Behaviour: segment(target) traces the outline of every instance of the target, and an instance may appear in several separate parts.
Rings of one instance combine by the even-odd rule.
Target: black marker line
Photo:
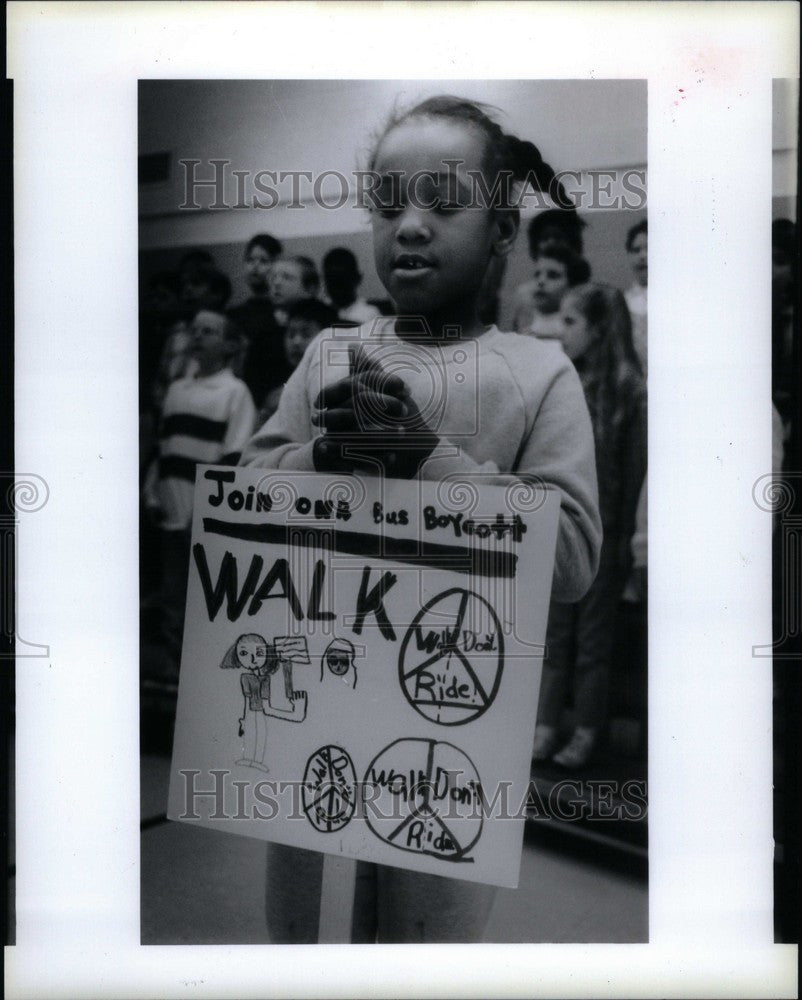
[[[469,661],[459,649],[453,649],[449,655],[455,655],[462,664],[465,670],[471,678],[482,703],[488,705],[488,696],[476,673],[473,669]]]
[[[240,522],[235,523],[204,517],[203,524],[204,532],[258,543],[305,547],[317,546],[337,553],[368,557],[476,576],[503,578],[514,578],[517,571],[518,556],[508,552],[492,552],[459,546],[343,530],[330,526],[324,528],[305,524],[294,525]]]
[[[392,844],[393,840],[403,831],[405,827],[409,825],[418,818],[418,814],[417,810],[414,810],[388,835],[386,839],[388,843]]]
[[[473,710],[482,709],[482,714],[487,705],[480,702],[476,703],[470,703],[443,701],[436,701],[417,699],[411,699],[410,705],[439,710],[443,708],[454,708],[475,711]]]
[[[461,846],[460,842],[452,833],[449,828],[437,814],[433,814],[432,821],[440,827],[443,833],[454,843],[456,856],[463,854],[465,849]]]
[[[435,742],[430,740],[427,754],[426,773],[425,783],[423,789],[423,806],[429,807],[429,798],[431,791],[431,782],[434,763],[434,756]]]

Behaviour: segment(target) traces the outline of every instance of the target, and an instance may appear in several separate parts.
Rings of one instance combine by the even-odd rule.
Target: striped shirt
[[[244,382],[234,376],[228,368],[209,376],[188,376],[172,382],[165,398],[160,431],[160,456],[158,462],[158,500],[164,516],[162,527],[167,530],[181,530],[191,527],[195,474],[197,464],[216,464],[229,455],[234,462],[254,431],[256,413],[250,392]]]

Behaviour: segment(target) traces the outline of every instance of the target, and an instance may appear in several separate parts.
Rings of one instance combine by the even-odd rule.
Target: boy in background
[[[516,297],[516,306],[514,318],[514,327],[517,332],[540,338],[561,340],[562,326],[560,315],[561,300],[569,289],[586,282],[590,272],[587,262],[566,246],[554,245],[549,251],[541,251],[533,260],[534,268],[532,280],[519,288]]]
[[[221,312],[200,309],[191,324],[192,354],[197,367],[194,372],[176,380],[169,387],[165,396],[159,433],[159,455],[149,470],[144,489],[145,504],[160,529],[161,538],[163,635],[168,651],[177,659],[180,654],[189,562],[195,471],[197,464],[235,464],[255,427],[255,408],[248,388],[230,369],[231,360],[241,350],[242,336],[231,321]]]
[[[287,326],[284,335],[284,351],[287,367],[290,373],[297,368],[309,344],[321,331],[337,323],[338,317],[335,310],[318,299],[301,299],[289,309]],[[283,385],[272,390],[267,396],[258,416],[257,426],[262,426],[276,410],[284,387]]]
[[[246,342],[246,351],[242,369],[242,377],[252,394],[255,404],[259,406],[270,389],[282,383],[285,378],[281,331],[275,319],[273,302],[270,293],[270,278],[273,265],[282,253],[282,243],[269,234],[261,233],[253,236],[247,243],[243,259],[246,279],[250,295],[246,300],[231,308],[227,313],[242,332]]]
[[[275,261],[271,269],[270,290],[276,320],[282,331],[286,328],[289,309],[299,300],[315,298],[320,288],[320,278],[314,262],[306,256],[298,255],[293,257],[282,257]]]
[[[538,262],[543,258],[561,261],[561,269],[571,270],[570,281],[565,273],[563,290],[589,281],[591,276],[590,266],[584,258],[583,230],[587,225],[575,210],[550,209],[540,213],[531,220],[527,230],[529,255],[538,270]],[[545,301],[545,310],[539,302],[538,292],[543,290],[542,274],[536,273],[534,277],[516,288],[513,297],[513,318],[512,325],[516,332],[543,335],[532,329],[534,323],[549,328],[554,324],[548,320],[544,321],[542,317],[549,314],[555,323],[560,303],[553,310],[551,301]],[[554,335],[547,331],[546,336]]]

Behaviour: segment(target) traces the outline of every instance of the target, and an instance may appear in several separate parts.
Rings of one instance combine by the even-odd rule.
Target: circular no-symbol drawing
[[[302,789],[302,804],[304,812],[311,824],[319,831],[325,833],[338,831],[349,823],[355,811],[357,782],[354,766],[348,753],[337,745],[326,745],[315,751],[308,760],[304,774]]]
[[[399,679],[404,695],[415,710],[432,722],[452,726],[468,723],[482,715],[492,704],[500,685],[504,660],[504,646],[501,625],[495,611],[486,600],[473,592],[459,588],[452,588],[432,598],[421,608],[404,637],[399,655]]]
[[[403,851],[429,855],[450,862],[474,862],[471,853],[482,833],[484,802],[480,778],[473,763],[463,751],[449,743],[425,739],[399,739],[387,747],[370,763],[364,778],[364,789],[370,791],[365,813],[368,828],[382,841]]]

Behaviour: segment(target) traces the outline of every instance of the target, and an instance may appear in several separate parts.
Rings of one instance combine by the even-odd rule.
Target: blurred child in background
[[[290,373],[295,370],[300,363],[308,346],[321,330],[331,326],[338,321],[337,312],[331,307],[317,299],[301,299],[289,308],[287,325],[283,338],[283,345],[286,367]],[[257,426],[261,426],[276,411],[284,385],[272,389],[267,395],[259,411]]]
[[[317,296],[320,286],[320,278],[314,262],[308,257],[301,255],[290,257],[282,257],[276,260],[271,268],[270,283],[270,293],[274,308],[274,315],[279,327],[283,331],[287,323],[289,308],[296,302]]]
[[[647,330],[648,242],[647,220],[643,220],[628,231],[626,242],[626,248],[635,281],[625,293],[626,300],[632,322],[633,344],[645,378],[647,374]]]
[[[584,243],[583,232],[587,224],[574,209],[548,209],[536,215],[529,224],[527,234],[528,238],[529,254],[533,260],[541,253],[547,252],[557,246],[562,246],[571,250],[580,258],[584,253]]]
[[[281,332],[274,315],[274,307],[270,292],[270,279],[273,265],[282,253],[282,244],[270,234],[259,233],[252,237],[246,245],[244,256],[244,269],[250,297],[229,310],[229,315],[244,335],[247,345],[242,370],[242,377],[248,386],[258,407],[272,388],[283,383],[287,376],[283,353]]]
[[[554,244],[549,250],[540,251],[533,261],[534,268],[532,280],[518,290],[525,289],[525,295],[516,296],[516,310],[514,318],[514,325],[517,332],[545,339],[560,339],[562,334],[562,323],[559,312],[562,299],[567,290],[586,281],[589,274],[589,268],[586,261],[564,245]]]
[[[527,233],[530,258],[536,263],[543,255],[548,256],[554,251],[561,253],[568,252],[564,260],[579,258],[580,264],[572,264],[572,285],[583,283],[590,279],[590,267],[582,257],[584,249],[582,232],[586,224],[574,209],[550,209],[537,214],[529,224]],[[513,328],[520,333],[530,332],[533,323],[542,312],[535,298],[538,287],[537,276],[521,285],[515,291],[513,297]],[[566,279],[565,288],[569,287]]]
[[[533,761],[552,759],[566,768],[582,768],[596,749],[605,720],[609,669],[617,606],[631,565],[631,542],[635,529],[635,517],[646,468],[646,393],[639,363],[633,348],[630,317],[623,295],[616,289],[601,284],[587,284],[567,292],[560,308],[563,347],[579,373],[592,421],[595,442],[600,511],[604,535],[598,574],[588,593],[574,605],[552,600],[533,754]],[[575,722],[572,739],[559,750],[561,717],[572,674]]]
[[[151,386],[151,404],[158,420],[162,411],[165,397],[170,384],[179,378],[195,373],[197,364],[193,356],[192,322],[182,318],[175,321],[170,327],[164,342],[158,368]]]
[[[358,297],[358,289],[362,279],[355,255],[345,247],[336,247],[325,255],[323,263],[323,276],[326,293],[340,321],[358,326],[382,315],[377,307]]]
[[[184,269],[184,274],[180,279],[179,302],[185,317],[190,318],[199,308],[220,311],[225,309],[230,299],[232,290],[229,278],[212,264],[200,264],[195,267]]]
[[[178,379],[170,385],[165,396],[159,432],[159,456],[149,470],[144,489],[145,504],[161,530],[163,636],[168,650],[177,660],[180,655],[189,561],[195,470],[198,463],[234,464],[254,429],[256,413],[248,387],[230,370],[230,361],[241,350],[242,336],[231,321],[220,311],[199,310],[192,323],[192,353],[196,366],[195,373]]]

